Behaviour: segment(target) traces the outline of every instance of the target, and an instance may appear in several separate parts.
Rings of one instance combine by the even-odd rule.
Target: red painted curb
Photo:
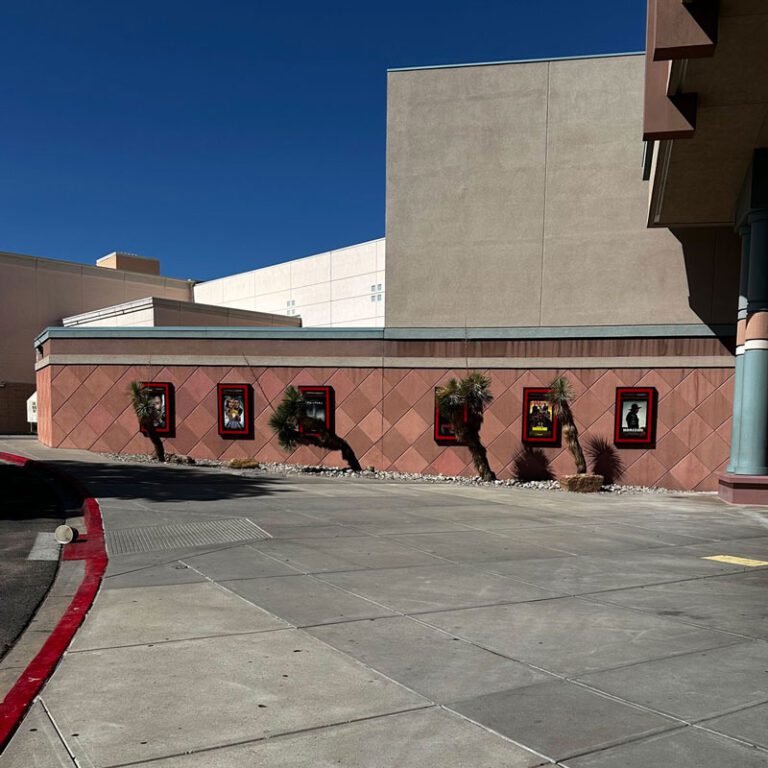
[[[62,555],[62,560],[85,560],[85,575],[78,589],[60,620],[36,656],[29,664],[0,704],[0,753],[4,750],[34,699],[39,693],[59,662],[92,604],[99,588],[108,560],[105,547],[102,517],[98,502],[89,496],[83,485],[65,473],[42,462],[0,451],[0,460],[22,466],[38,466],[82,493],[85,498],[82,508],[87,534],[75,544],[66,546]]]

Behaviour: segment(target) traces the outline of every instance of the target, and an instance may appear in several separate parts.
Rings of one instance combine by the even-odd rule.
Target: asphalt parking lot
[[[52,540],[53,530],[64,518],[58,498],[51,487],[37,471],[31,469],[0,463],[0,580],[0,660],[5,655],[30,620],[49,588],[57,570],[58,548]]]

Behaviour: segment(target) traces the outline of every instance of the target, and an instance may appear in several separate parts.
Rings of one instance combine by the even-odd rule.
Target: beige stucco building
[[[637,55],[390,71],[389,75],[387,153],[387,327],[524,327],[732,323],[737,284],[739,243],[732,228],[716,227],[691,233],[647,228],[649,185],[642,175],[643,150],[642,137],[645,56]]]

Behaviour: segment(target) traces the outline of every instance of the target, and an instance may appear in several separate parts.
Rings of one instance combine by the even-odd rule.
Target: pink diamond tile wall
[[[433,440],[434,387],[464,372],[450,369],[245,367],[86,365],[51,366],[39,371],[40,413],[40,439],[50,446],[116,453],[150,453],[150,443],[139,431],[127,397],[130,381],[170,381],[175,387],[175,437],[166,441],[167,451],[199,458],[225,460],[250,457],[263,461],[341,466],[341,455],[304,446],[286,455],[267,426],[269,417],[288,384],[329,384],[335,388],[337,432],[351,444],[365,468],[447,475],[473,475],[470,456],[464,447],[439,447]],[[486,413],[481,435],[488,450],[490,463],[502,480],[514,475],[514,459],[521,449],[522,388],[547,385],[557,375],[565,373],[578,393],[572,407],[582,436],[600,435],[612,442],[615,390],[618,386],[654,386],[659,393],[656,448],[619,451],[626,470],[623,483],[687,490],[717,490],[716,472],[723,470],[728,461],[733,369],[666,369],[490,370],[494,400]],[[228,440],[217,435],[217,383],[249,383],[253,385],[255,426],[253,440]],[[564,448],[546,448],[555,475],[574,472],[572,460]]]

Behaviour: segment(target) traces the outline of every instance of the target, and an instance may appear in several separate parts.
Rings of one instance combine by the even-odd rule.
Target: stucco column
[[[734,472],[739,463],[741,430],[742,426],[742,400],[744,349],[748,302],[748,286],[750,247],[750,226],[744,226],[737,229],[741,239],[741,251],[740,274],[735,357],[734,392],[732,428],[730,451],[730,460],[726,470],[730,473]]]
[[[751,212],[748,217],[750,229],[748,289],[741,390],[741,424],[738,448],[738,462],[734,469],[734,474],[751,475],[768,475],[768,208]]]

